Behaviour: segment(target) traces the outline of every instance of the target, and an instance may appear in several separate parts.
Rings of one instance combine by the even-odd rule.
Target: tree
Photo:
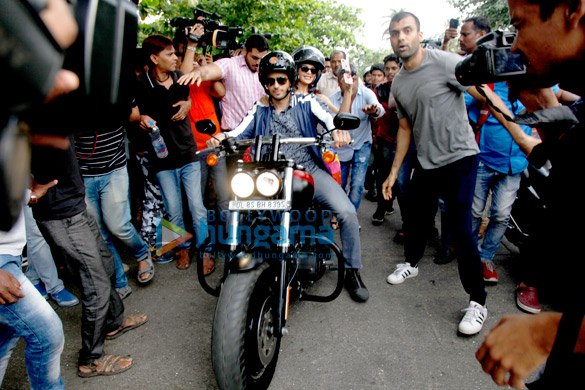
[[[447,0],[450,4],[461,12],[465,17],[478,16],[483,16],[489,18],[493,29],[506,29],[509,25],[509,18],[507,0]]]
[[[254,27],[258,33],[271,33],[270,45],[272,49],[284,50],[290,53],[301,45],[311,45],[320,49],[325,55],[338,47],[353,50],[359,47],[354,37],[354,32],[362,30],[363,24],[359,18],[359,10],[352,7],[337,4],[330,0],[236,0],[232,1],[216,0],[180,0],[176,1],[164,0],[141,0],[139,7],[141,16],[144,21],[140,26],[139,43],[148,35],[157,33],[172,37],[175,29],[170,26],[170,20],[178,16],[192,18],[195,7],[221,15],[222,24],[232,27],[243,27],[245,37],[250,36]]]

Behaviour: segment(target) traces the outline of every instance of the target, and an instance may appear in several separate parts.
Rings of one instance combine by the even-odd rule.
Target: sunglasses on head
[[[306,65],[302,65],[300,68],[302,71],[306,73],[311,72],[313,74],[317,74],[317,69],[315,68],[310,68],[310,67]]]
[[[285,85],[288,80],[288,78],[283,76],[278,76],[280,77],[272,78],[267,78],[265,83],[267,86],[271,86],[277,83],[280,85]]]

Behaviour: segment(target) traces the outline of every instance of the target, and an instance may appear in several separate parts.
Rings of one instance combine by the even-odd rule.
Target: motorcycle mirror
[[[201,133],[204,134],[211,136],[217,131],[215,123],[212,120],[208,119],[202,119],[204,120],[197,121],[195,124],[196,130]]]
[[[360,124],[360,120],[358,116],[347,113],[338,113],[334,118],[333,122],[336,129],[343,130],[352,130],[357,128]]]

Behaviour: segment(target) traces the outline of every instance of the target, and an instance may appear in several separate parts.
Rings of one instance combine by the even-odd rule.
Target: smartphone
[[[348,59],[341,59],[341,66],[343,70],[344,68],[344,79],[347,84],[352,84],[353,82],[353,78],[352,78],[350,65]]]
[[[457,19],[453,19],[452,17],[449,22],[449,28],[457,29],[459,24],[459,20]]]

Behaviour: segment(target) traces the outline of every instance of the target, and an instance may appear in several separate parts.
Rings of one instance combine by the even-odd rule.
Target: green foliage
[[[326,55],[336,48],[344,48],[355,51],[359,46],[354,37],[354,32],[360,31],[363,25],[359,18],[359,10],[343,5],[337,4],[330,0],[202,0],[198,1],[180,0],[141,0],[139,7],[141,16],[144,22],[140,25],[139,43],[149,35],[156,33],[174,37],[174,30],[168,22],[173,18],[179,16],[193,18],[192,10],[196,7],[209,12],[215,12],[222,16],[221,23],[231,27],[242,27],[244,31],[244,38],[251,34],[254,27],[258,33],[271,33],[270,48],[290,52],[302,45],[311,45],[317,47]]]
[[[464,17],[481,16],[487,17],[490,21],[494,29],[503,29],[509,27],[509,18],[507,0],[447,0],[450,4],[461,12]]]

